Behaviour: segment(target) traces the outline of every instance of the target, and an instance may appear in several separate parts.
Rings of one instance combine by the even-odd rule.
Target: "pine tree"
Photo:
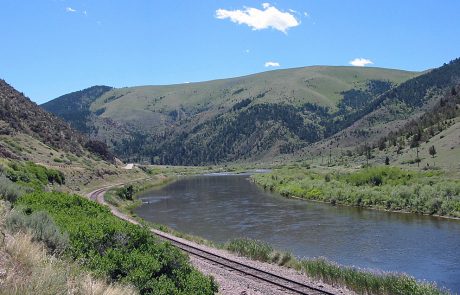
[[[390,160],[388,156],[386,156],[385,161],[385,165],[389,165],[390,164]]]
[[[429,149],[429,153],[434,159],[434,155],[435,156],[437,152],[434,146],[431,146]]]

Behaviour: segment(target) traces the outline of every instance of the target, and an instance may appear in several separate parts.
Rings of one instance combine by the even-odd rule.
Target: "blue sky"
[[[318,65],[349,65],[354,59],[356,64],[371,66],[415,70],[423,70],[438,66],[460,56],[460,0],[390,0],[384,1],[348,0],[246,1],[153,1],[147,0],[117,1],[104,0],[92,1],[50,0],[0,0],[0,26],[2,30],[2,42],[0,48],[0,77],[39,104],[66,93],[94,85],[125,86],[169,84],[200,81],[239,76],[274,69]]]

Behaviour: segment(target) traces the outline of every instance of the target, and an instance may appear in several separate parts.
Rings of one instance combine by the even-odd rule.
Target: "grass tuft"
[[[230,251],[246,257],[264,262],[268,262],[293,268],[303,272],[309,276],[329,284],[343,286],[360,294],[389,295],[438,295],[449,294],[449,292],[444,290],[438,289],[436,285],[432,283],[421,282],[412,277],[405,274],[401,274],[384,272],[374,272],[353,267],[345,267],[329,261],[324,258],[299,260],[288,252],[281,252],[274,249],[266,243],[257,240],[245,239],[238,239],[230,241],[223,247]]]

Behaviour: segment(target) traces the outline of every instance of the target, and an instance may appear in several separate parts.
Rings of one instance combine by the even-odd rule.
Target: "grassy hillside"
[[[334,108],[342,97],[342,92],[352,89],[364,89],[368,80],[388,81],[397,84],[417,75],[417,73],[403,71],[373,68],[339,67],[307,67],[295,69],[273,71],[237,78],[185,84],[164,86],[147,86],[116,89],[106,93],[100,97],[92,104],[91,109],[95,112],[101,112],[101,116],[124,122],[137,122],[164,127],[162,120],[170,123],[182,115],[189,116],[197,113],[214,114],[230,108],[236,103],[248,98],[252,98],[252,103],[287,103],[300,106],[306,102],[313,103]],[[169,114],[176,111],[180,114]]]
[[[133,161],[172,164],[202,164],[245,159],[256,160],[291,152],[325,137],[328,132],[322,122],[336,115],[344,116],[368,106],[381,94],[401,83],[421,73],[375,68],[337,67],[318,66],[266,72],[243,77],[205,82],[164,86],[148,86],[113,89],[88,98],[95,89],[89,89],[71,95],[78,101],[93,102],[87,107],[92,116],[82,116],[77,120],[55,106],[68,105],[68,96],[60,97],[42,106],[63,117],[76,127],[95,138],[105,141],[121,158]]]

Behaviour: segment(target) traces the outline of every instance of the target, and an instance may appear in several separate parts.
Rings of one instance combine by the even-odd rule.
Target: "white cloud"
[[[310,16],[308,12],[305,12],[303,13],[305,17],[309,17]]]
[[[268,61],[269,62],[265,62],[265,67],[279,67],[280,65],[278,62]]]
[[[250,49],[246,49],[245,52],[246,53],[250,53]]]
[[[370,59],[360,58],[356,58],[348,63],[354,66],[363,67],[370,64],[374,64],[373,63]]]
[[[70,7],[67,7],[66,10],[66,12],[74,13],[78,11],[77,10]]]
[[[81,13],[83,13],[83,15],[87,16],[87,11],[85,10]]]
[[[287,34],[287,29],[300,25],[300,21],[295,18],[294,15],[288,12],[283,12],[268,3],[263,3],[262,6],[264,10],[248,7],[244,7],[244,10],[233,10],[217,9],[215,17],[219,19],[230,19],[232,22],[240,24],[246,24],[254,30],[259,30],[272,28]]]

